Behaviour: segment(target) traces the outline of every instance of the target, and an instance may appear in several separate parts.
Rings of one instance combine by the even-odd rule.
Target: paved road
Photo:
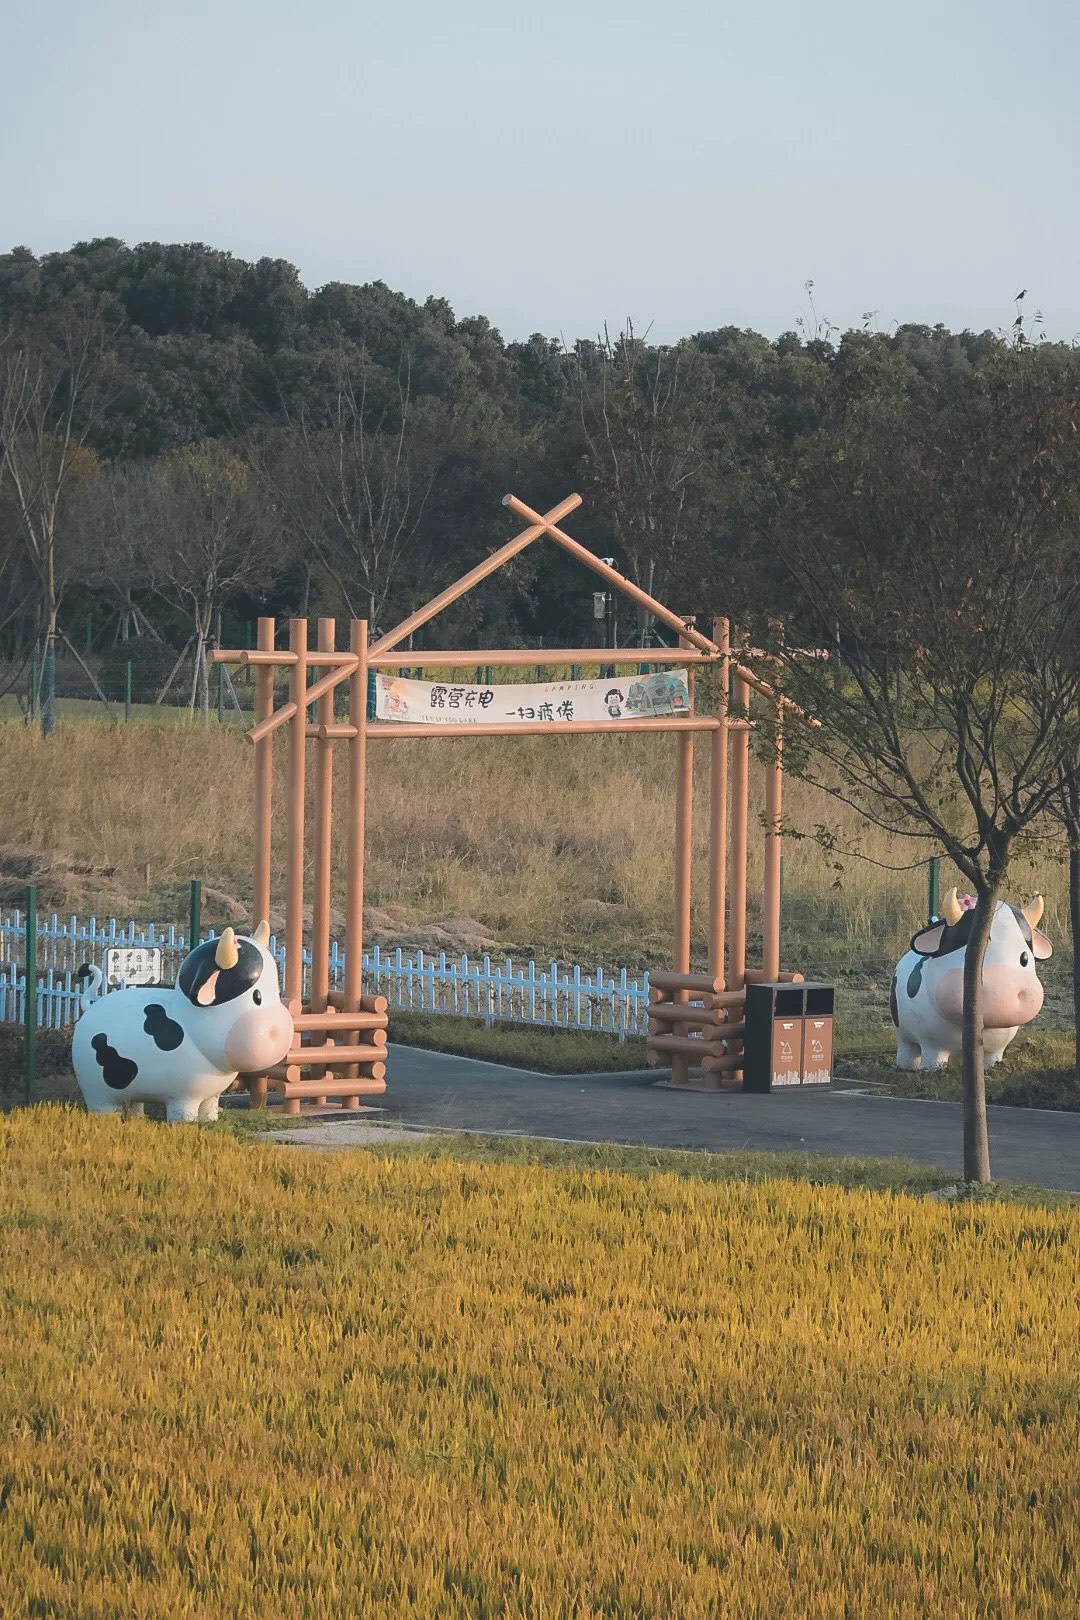
[[[902,1156],[956,1173],[961,1171],[962,1130],[960,1104],[888,1097],[860,1092],[855,1082],[816,1092],[762,1095],[681,1093],[657,1087],[655,1071],[603,1076],[553,1077],[396,1045],[390,1051],[387,1094],[365,1118],[435,1128],[519,1133],[534,1136],[710,1150],[756,1149],[870,1156]],[[1080,1192],[1080,1114],[994,1107],[989,1109],[992,1165],[996,1177]]]

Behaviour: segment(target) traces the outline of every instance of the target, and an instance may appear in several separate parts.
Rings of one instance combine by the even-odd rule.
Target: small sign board
[[[112,990],[124,986],[128,987],[156,985],[162,983],[162,949],[157,946],[134,946],[111,947],[105,953],[105,980],[107,989]]]

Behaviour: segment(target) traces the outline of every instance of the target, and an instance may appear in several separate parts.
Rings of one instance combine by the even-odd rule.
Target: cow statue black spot
[[[219,1096],[239,1073],[260,1073],[283,1060],[293,1041],[293,1021],[280,998],[277,966],[269,951],[269,925],[262,922],[252,936],[237,936],[231,928],[196,947],[183,961],[174,987],[130,988],[99,996],[101,969],[88,970],[91,983],[81,999],[82,1012],[75,1026],[72,1049],[73,1066],[89,1112],[114,1113],[129,1103],[165,1102],[168,1121],[211,1121],[217,1118]]]
[[[897,1067],[906,1070],[943,1068],[962,1047],[964,957],[974,916],[974,899],[958,895],[954,887],[944,899],[942,914],[912,937],[911,948],[901,959],[892,979],[891,1016],[897,1031]],[[1036,973],[1036,962],[1052,956],[1052,942],[1037,928],[1043,913],[1042,896],[1020,908],[1006,902],[997,903],[983,966],[983,1042],[986,1065],[997,1064],[1020,1027],[1033,1020],[1043,1005],[1043,989]]]

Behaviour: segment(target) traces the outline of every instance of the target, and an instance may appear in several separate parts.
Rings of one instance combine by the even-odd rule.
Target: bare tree
[[[587,450],[582,470],[584,482],[608,513],[632,578],[650,594],[665,596],[678,584],[674,571],[683,546],[687,524],[708,468],[709,377],[694,344],[686,341],[673,347],[649,346],[647,332],[639,338],[630,322],[614,341],[606,329],[595,345],[581,345],[567,357]],[[644,645],[650,625],[648,614],[639,609],[639,639]]]
[[[103,381],[108,329],[101,303],[79,304],[30,332],[11,334],[0,347],[0,484],[14,512],[29,569],[35,582],[37,633],[42,655],[42,730],[46,735],[55,729],[55,652],[58,614],[65,589],[77,564],[77,553],[62,548],[62,519],[72,485],[96,465],[89,439],[104,402]]]
[[[934,401],[868,384],[856,366],[837,368],[827,426],[798,443],[753,513],[758,536],[781,562],[770,608],[784,610],[802,635],[829,642],[839,624],[845,650],[844,679],[836,683],[824,663],[796,658],[762,617],[757,634],[771,639],[787,693],[822,722],[811,749],[800,752],[800,731],[789,727],[788,759],[798,770],[881,828],[923,838],[944,851],[972,885],[977,899],[965,955],[963,1017],[964,1170],[970,1180],[990,1176],[984,1077],[982,971],[992,920],[1016,851],[1038,832],[1063,792],[1076,793],[1080,736],[1080,371],[1070,351],[1001,348],[978,374],[950,378]]]
[[[407,568],[416,569],[423,550],[423,518],[438,464],[435,406],[421,407],[412,399],[410,361],[404,349],[396,378],[387,379],[364,352],[342,345],[333,353],[322,396],[287,414],[287,426],[282,434],[252,438],[247,450],[260,480],[280,508],[283,521],[335,584],[349,615],[365,616],[376,627],[386,603],[398,590]]]
[[[192,621],[195,656],[191,706],[198,706],[205,722],[209,717],[208,649],[218,628],[221,611],[232,595],[252,591],[263,592],[272,584],[280,564],[276,526],[263,520],[249,468],[228,446],[214,439],[174,452],[143,471],[141,487],[128,492],[137,509],[144,581],[160,596],[177,607]]]
[[[151,469],[140,463],[115,462],[103,465],[98,476],[83,489],[67,520],[67,530],[80,555],[82,579],[110,605],[115,615],[114,643],[127,643],[144,638],[159,643],[164,639],[146,610],[158,580],[161,559],[160,546],[150,537],[154,529],[147,507],[154,480]]]

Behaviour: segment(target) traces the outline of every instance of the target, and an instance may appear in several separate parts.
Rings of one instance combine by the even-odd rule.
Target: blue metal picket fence
[[[503,1022],[605,1032],[621,1041],[648,1031],[648,973],[633,977],[627,970],[584,969],[555,962],[539,967],[534,959],[518,965],[509,956],[496,963],[487,955],[478,960],[372,947],[363,954],[364,991],[385,994],[392,1008],[481,1019],[488,1024]],[[172,983],[188,948],[185,929],[150,922],[65,918],[54,915],[37,919],[37,1027],[59,1029],[75,1022],[80,986],[74,976],[84,961],[104,968],[105,951],[116,946],[158,946],[161,950],[164,982]],[[0,1023],[23,1022],[25,1014],[25,918],[18,909],[0,909]],[[335,940],[330,951],[330,983],[332,989],[344,989],[345,953]],[[282,967],[285,948],[274,938],[269,946]],[[310,978],[310,951],[304,950],[305,994]]]

